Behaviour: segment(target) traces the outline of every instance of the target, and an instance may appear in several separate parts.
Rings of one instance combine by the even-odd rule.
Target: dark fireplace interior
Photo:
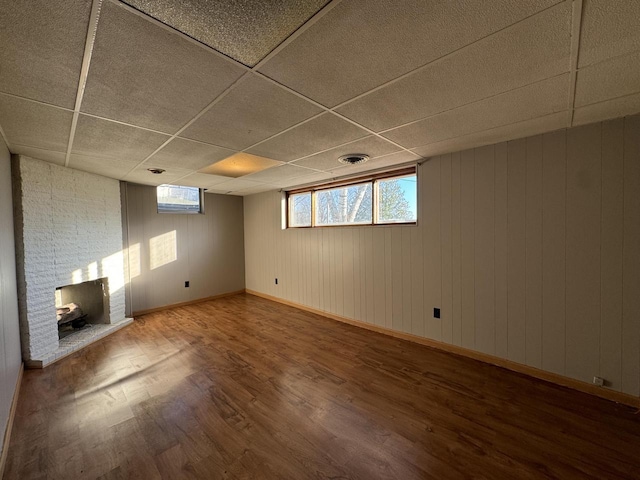
[[[58,287],[55,292],[56,314],[59,338],[63,338],[81,329],[94,324],[110,324],[109,313],[108,278],[101,278],[77,284]]]

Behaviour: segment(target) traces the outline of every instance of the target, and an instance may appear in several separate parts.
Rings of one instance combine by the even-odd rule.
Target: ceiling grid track
[[[65,159],[65,167],[69,167],[70,158],[76,131],[79,115],[87,80],[96,37],[101,8],[102,6],[102,0],[93,0],[92,5],[82,64],[72,121]]]
[[[395,146],[400,151],[421,157],[410,149],[383,136],[382,134],[399,126],[377,132],[337,112],[338,108],[380,89],[397,82],[432,65],[444,60],[457,52],[486,39],[501,31],[509,29],[516,25],[557,6],[559,2],[500,29],[401,75],[353,98],[332,107],[328,107],[273,79],[257,70],[312,26],[330,11],[340,4],[341,0],[333,0],[325,6],[283,41],[252,68],[248,67],[184,33],[118,0],[107,0],[148,21],[201,47],[245,69],[246,73],[223,92],[147,157],[128,171],[120,180],[125,180],[132,173],[150,160],[165,147],[227,95],[251,73],[306,101],[322,110],[322,112],[298,123],[244,148],[239,152],[245,152],[304,124],[328,112],[338,118],[362,129],[369,134]],[[289,164],[322,152],[313,153],[284,163]],[[194,173],[193,172],[172,180],[179,181]],[[342,145],[338,145],[322,151],[325,152]],[[432,115],[410,122],[418,122]],[[582,4],[582,0],[573,0],[578,3]]]
[[[304,23],[290,35],[286,38],[270,52],[252,68],[252,71],[256,71],[302,34],[333,9],[340,4],[342,0],[332,0]]]
[[[50,117],[55,119],[63,115],[66,120],[64,124],[58,124],[55,131],[57,145],[55,161],[67,167],[82,168],[82,162],[78,162],[75,156],[85,137],[85,120],[95,119],[111,123],[114,130],[118,124],[133,142],[137,135],[149,139],[144,147],[140,146],[131,150],[134,154],[122,158],[122,165],[98,174],[108,175],[124,180],[146,182],[146,168],[153,165],[155,159],[160,164],[166,162],[178,171],[171,170],[171,183],[176,182],[192,176],[193,182],[207,186],[208,180],[198,173],[199,166],[207,161],[214,161],[217,154],[207,152],[220,149],[220,155],[255,152],[251,154],[271,157],[278,162],[273,168],[290,165],[264,178],[247,176],[245,184],[288,183],[300,173],[311,179],[316,173],[334,177],[348,175],[348,172],[338,172],[330,165],[332,157],[349,149],[351,144],[357,150],[360,141],[365,141],[363,145],[384,145],[383,150],[393,152],[371,157],[375,158],[397,155],[385,163],[402,162],[406,163],[424,161],[441,149],[512,135],[517,131],[523,132],[552,126],[556,128],[569,128],[596,114],[582,107],[618,100],[637,95],[620,88],[607,97],[590,92],[589,87],[595,92],[597,75],[605,75],[606,67],[587,71],[583,68],[622,58],[613,66],[622,69],[630,61],[623,58],[630,55],[629,48],[636,45],[612,47],[596,55],[591,45],[594,41],[594,21],[600,11],[583,0],[552,0],[519,12],[517,16],[507,16],[500,22],[495,21],[488,27],[474,31],[473,35],[460,37],[457,42],[443,43],[446,47],[417,57],[412,61],[393,68],[383,75],[376,77],[358,89],[345,90],[341,95],[324,96],[308,78],[315,78],[315,82],[325,79],[320,73],[314,77],[304,77],[309,73],[317,70],[304,70],[324,57],[334,55],[333,50],[324,47],[319,50],[310,49],[309,45],[314,45],[330,32],[334,32],[336,22],[346,13],[353,22],[358,21],[358,15],[362,15],[361,25],[380,25],[386,10],[376,11],[378,15],[372,20],[362,14],[370,8],[365,2],[358,3],[359,10],[353,10],[350,4],[341,0],[314,1],[314,8],[276,39],[281,43],[272,42],[249,62],[242,63],[242,57],[231,56],[233,50],[216,50],[217,45],[198,34],[198,30],[191,30],[160,15],[153,16],[144,8],[145,2],[138,3],[127,0],[94,0],[83,3],[82,27],[76,29],[73,58],[75,63],[72,74],[66,80],[67,103],[54,104],[56,95],[25,92],[7,87],[7,92],[0,91],[0,99],[9,113],[18,100],[25,101],[24,110],[37,112],[49,106]],[[121,10],[120,17],[134,23],[124,23],[125,27],[154,30],[171,44],[186,41],[194,47],[184,46],[205,64],[209,62],[233,70],[233,76],[220,77],[219,89],[204,91],[191,104],[185,103],[184,116],[172,115],[174,120],[147,124],[134,115],[126,115],[113,108],[94,109],[95,113],[82,111],[92,109],[93,96],[95,92],[93,78],[98,76],[99,69],[114,67],[107,62],[114,61],[112,57],[104,58],[103,47],[108,51],[112,48],[108,41],[104,46],[109,24],[111,10]],[[535,35],[544,35],[547,21],[555,28],[549,32],[549,46],[555,49],[549,52],[548,66],[540,59],[547,59],[539,50],[525,50],[524,54],[532,54],[531,62],[537,61],[536,65],[541,65],[536,75],[516,77],[512,83],[504,82],[491,88],[480,85],[476,94],[450,99],[445,95],[444,100],[403,105],[419,94],[410,89],[427,88],[429,79],[433,76],[436,89],[453,88],[454,95],[464,82],[455,83],[451,86],[439,80],[438,74],[450,73],[452,62],[456,65],[476,52],[503,45],[507,40],[514,42],[520,32],[526,33],[521,41],[530,47],[536,39]],[[553,95],[546,95],[552,108],[547,108],[546,102],[531,119],[524,115],[506,115],[511,112],[506,108],[504,118],[500,117],[490,124],[473,118],[467,122],[465,115],[470,107],[474,112],[486,110],[490,113],[512,99],[528,98],[532,93],[528,90],[521,94],[517,91],[527,87],[534,93],[550,91]],[[35,142],[39,146],[32,146],[24,137],[14,136],[13,123],[7,123],[4,129],[0,126],[0,134],[10,150],[23,148],[26,153],[30,147],[54,154],[41,146],[48,144]],[[278,111],[280,103],[278,98],[287,99],[292,103],[282,102],[282,112],[288,109],[294,113],[300,108],[304,113],[282,115],[282,120],[275,113],[268,115],[256,109],[256,118],[269,128],[251,131],[253,124],[248,120],[251,107]],[[615,29],[615,22],[627,28],[617,35],[628,35],[627,31],[631,23],[623,21],[632,18],[631,12],[637,12],[637,8],[630,6],[619,9],[619,18],[608,12],[609,30]],[[278,74],[280,62],[293,63],[295,74]],[[224,115],[240,112],[236,122],[227,127]],[[119,100],[129,87],[127,83],[117,81]],[[421,20],[416,26],[408,22],[412,32],[419,32],[427,25]],[[507,73],[512,72],[516,75],[525,75],[518,65],[504,69]],[[439,116],[445,114],[442,132],[432,133],[433,127],[440,124]],[[375,48],[375,42],[354,43],[355,48]],[[551,90],[537,85],[551,79],[556,79]],[[375,121],[376,115],[384,117],[387,107],[391,115],[384,121]],[[174,98],[170,96],[162,105],[170,105],[170,101],[182,101],[177,93]],[[446,121],[464,123],[464,128],[448,126]],[[189,165],[180,163],[180,150],[184,159],[194,157]],[[161,93],[162,89],[153,90],[153,85],[162,84],[162,78],[155,78],[151,91]],[[219,77],[209,69],[207,79],[211,82]],[[326,86],[317,87],[328,89],[332,76],[326,73]],[[491,42],[490,38],[504,31],[510,32]],[[88,150],[97,153],[109,148],[100,146]],[[350,45],[350,39],[340,39],[338,45]],[[43,122],[38,115],[33,115],[32,125],[37,125],[36,120]],[[112,136],[106,145],[113,145],[118,137]],[[152,105],[149,114],[159,111],[160,107]],[[403,42],[411,42],[410,36],[399,36]],[[315,163],[315,155],[322,155],[322,163]],[[168,86],[180,89],[182,84],[174,84],[169,81]],[[397,113],[391,103],[395,98],[398,102]],[[335,64],[324,58],[328,64],[328,73]],[[530,20],[546,12],[547,16],[538,20]],[[299,66],[295,64],[297,57],[292,55],[302,55]],[[45,115],[47,123],[42,125],[46,127],[54,124]],[[400,19],[417,19],[417,15],[405,16]],[[255,188],[234,188],[233,192]],[[154,71],[147,68],[143,73],[147,75]],[[216,179],[212,179],[211,187],[217,186]],[[468,53],[459,53],[475,45]],[[233,140],[233,134],[239,135],[240,140]],[[102,139],[101,134],[97,129],[94,134]],[[60,7],[55,7],[52,12],[62,11]],[[513,95],[503,98],[496,98],[509,93]],[[140,102],[138,110],[144,109],[144,104]],[[334,54],[342,55],[340,47]],[[137,43],[129,44],[133,48],[138,48]],[[308,54],[315,51],[320,57]],[[526,123],[539,119],[540,123]],[[513,129],[499,129],[513,125]],[[138,18],[149,25],[140,24]],[[103,124],[103,128],[110,129],[109,125]],[[114,30],[115,39],[120,34]],[[149,101],[150,94],[142,100]],[[175,65],[181,65],[180,61],[174,61]],[[579,72],[581,84],[577,84]],[[237,123],[244,119],[249,123]],[[535,26],[537,34],[531,33]],[[551,70],[551,61],[556,61]],[[501,73],[500,68],[496,68],[496,73]],[[492,62],[497,54],[489,58]],[[44,72],[38,72],[41,79]],[[341,83],[333,89],[340,89]],[[148,126],[141,126],[136,123],[143,123]],[[245,127],[249,133],[241,131]],[[97,166],[93,170],[102,171]],[[405,87],[411,91],[405,93]],[[87,169],[93,164],[87,163]],[[136,62],[138,57],[130,61]],[[302,161],[303,165],[295,163]]]
[[[575,111],[575,101],[577,81],[578,65],[579,58],[580,40],[582,24],[583,0],[573,0],[572,7],[572,29],[571,33],[570,70],[571,73],[569,99],[569,116],[567,128],[573,126]]]
[[[216,104],[247,78],[248,74],[252,73],[269,80],[274,84],[285,89],[284,86],[256,72],[266,61],[282,49],[332,9],[339,4],[342,0],[333,0],[318,12],[282,42],[263,59],[251,68],[226,56],[214,49],[173,28],[134,8],[117,0],[110,0],[129,11],[172,33],[176,34],[221,57],[245,69],[245,73],[188,122],[176,132],[153,152],[123,176],[121,180],[125,180],[129,175],[148,161],[211,109]],[[272,136],[242,150],[243,153],[250,148],[318,117],[320,113]],[[296,95],[325,110],[327,108],[294,91]],[[192,174],[194,172],[173,180],[178,181]],[[293,92],[289,88],[285,90]]]
[[[213,100],[195,116],[183,126],[168,139],[149,155],[147,157],[132,168],[120,180],[125,180],[128,175],[144,164],[157,153],[161,150],[188,128],[201,117],[208,112],[211,108],[225,97],[251,74],[247,71]]]
[[[212,48],[134,8],[117,0],[109,0],[115,3],[143,18],[208,50],[247,69],[251,73],[306,101],[323,110],[323,112],[295,124],[277,133],[244,148],[241,152],[245,152],[259,145],[279,136],[324,114],[328,113],[359,128],[407,153],[421,157],[410,149],[381,135],[399,126],[377,132],[335,111],[340,107],[410,76],[453,55],[459,51],[484,40],[503,30],[507,30],[545,11],[556,7],[561,1],[500,29],[429,62],[353,98],[332,107],[328,107],[273,79],[257,70],[261,67],[341,2],[341,0],[335,0],[329,3],[300,27],[253,67],[249,68]],[[243,75],[239,80],[224,92],[170,138],[147,157],[128,172],[122,179],[124,180],[133,172],[148,161],[160,151],[223,98],[240,82],[247,76]],[[290,164],[294,162],[322,152],[313,153],[284,163]],[[413,123],[421,121],[432,116],[431,115],[409,123]],[[175,179],[174,181],[182,180],[193,173]],[[343,145],[337,145],[323,151],[325,152]]]
[[[213,48],[178,30],[135,8],[119,0],[106,0],[141,18],[166,31],[177,35],[191,43],[213,54],[219,58],[232,62],[238,66],[248,71],[250,68]]]

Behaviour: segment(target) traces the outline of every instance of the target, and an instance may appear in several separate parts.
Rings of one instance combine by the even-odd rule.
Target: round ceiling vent
[[[148,168],[147,170],[154,174],[161,174],[165,172],[165,170],[160,168]]]
[[[339,157],[338,161],[343,164],[352,165],[360,164],[366,162],[369,158],[369,156],[365,154],[347,154]]]

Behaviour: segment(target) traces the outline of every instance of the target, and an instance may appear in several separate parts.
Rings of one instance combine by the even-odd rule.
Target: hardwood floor
[[[476,478],[499,479],[571,478],[588,479],[640,478],[640,416],[632,408],[559,387],[492,366],[361,329],[249,295],[242,295],[147,315],[108,338],[41,371],[25,371],[5,479],[156,478],[249,479],[439,479]]]

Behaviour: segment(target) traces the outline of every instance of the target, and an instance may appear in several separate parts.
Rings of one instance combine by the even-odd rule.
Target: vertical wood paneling
[[[336,235],[336,230],[332,229],[327,229],[328,254],[324,261],[329,265],[329,270],[330,300],[328,310],[332,312],[337,312],[337,300],[336,261],[335,241]]]
[[[590,381],[599,372],[599,340],[601,299],[600,274],[601,179],[601,124],[596,124],[569,130],[567,138],[567,203],[566,207],[567,229],[566,280],[567,309],[566,326],[566,373],[574,378]]]
[[[403,307],[402,302],[403,298],[402,285],[402,242],[401,229],[396,227],[390,227],[392,234],[392,271],[391,273],[393,281],[392,288],[392,328],[400,331],[404,331],[403,312]]]
[[[560,374],[564,373],[565,369],[565,252],[566,248],[565,237],[566,221],[565,217],[566,177],[566,131],[560,131],[543,135],[543,187],[542,200],[543,224],[542,255],[543,259],[542,272],[542,368]]]
[[[517,140],[508,143],[508,190],[507,235],[508,249],[507,264],[508,286],[508,359],[525,364],[526,334],[526,282],[525,278],[526,258],[526,140]]]
[[[330,254],[330,230],[326,229],[321,229],[322,233],[321,242],[322,254],[320,262],[322,267],[323,291],[322,305],[321,309],[330,311],[332,285],[331,284]]]
[[[542,136],[536,136],[526,139],[527,152],[526,157],[526,309],[526,361],[528,365],[540,368],[542,363],[542,186],[543,166],[542,161],[543,155]]]
[[[365,248],[365,257],[364,261],[366,269],[366,294],[365,298],[366,316],[363,320],[369,323],[375,323],[375,316],[374,279],[375,281],[374,275],[373,232],[373,228],[363,228]]]
[[[384,228],[385,240],[385,273],[384,277],[385,287],[385,327],[389,328],[393,328],[393,264],[394,258],[392,252],[392,229],[389,227]]]
[[[343,315],[349,318],[354,318],[354,291],[353,252],[353,229],[345,229],[343,233],[342,243],[343,255],[343,268],[344,302],[344,310]]]
[[[132,272],[131,287],[131,307],[134,312],[191,300],[242,289],[247,282],[262,287],[262,278],[252,274],[245,280],[245,264],[243,202],[241,198],[205,194],[205,215],[182,215],[158,214],[155,188],[127,183],[127,210],[129,222],[128,247],[137,254],[129,257]],[[150,263],[151,250],[150,243],[154,237],[167,234],[175,231],[177,259],[152,269]],[[260,263],[260,259],[250,252],[247,255]],[[190,281],[190,288],[185,288],[184,281]]]
[[[623,390],[634,395],[640,396],[640,329],[640,177],[640,116],[625,118],[624,129],[624,240],[623,253],[623,298],[622,351],[623,355],[622,386]]]
[[[475,348],[475,217],[475,193],[474,189],[475,173],[474,150],[462,151],[461,166],[461,275],[462,331],[462,346],[468,348]]]
[[[423,256],[424,252],[422,242],[422,233],[420,227],[410,228],[411,246],[411,255],[409,255],[411,280],[409,288],[410,292],[411,312],[411,326],[410,331],[415,335],[420,335],[424,333],[423,320],[424,305],[423,288],[424,277],[423,274]]]
[[[508,166],[508,147],[506,142],[495,146],[494,155],[494,230],[495,234],[494,249],[495,303],[495,354],[503,358],[508,358],[508,304],[507,293],[508,289],[507,270],[507,254],[508,250],[507,235],[507,218],[508,208],[507,204]]]
[[[601,233],[601,296],[602,314],[600,318],[600,329],[601,341],[599,374],[607,381],[607,385],[617,389],[621,388],[622,362],[622,352],[620,346],[622,339],[623,271],[624,207],[624,161],[624,121],[620,119],[603,123],[602,128],[602,194]]]
[[[363,250],[360,245],[360,229],[353,229],[352,241],[353,263],[353,273],[354,297],[353,301],[354,313],[354,318],[358,320],[362,319],[360,311],[360,301],[362,276],[361,271],[360,257]]]
[[[411,229],[400,227],[402,239],[402,255],[401,259],[402,263],[402,297],[403,313],[402,317],[403,321],[403,329],[405,332],[412,333],[412,288],[411,265],[412,260],[411,241]]]
[[[475,181],[474,190],[475,194],[474,207],[475,243],[474,247],[475,257],[474,269],[475,319],[475,346],[478,351],[494,355],[495,349],[495,275],[494,254],[495,232],[494,203],[494,184],[495,180],[494,163],[494,146],[488,146],[476,149],[475,156]]]
[[[343,275],[344,275],[343,269],[344,261],[342,237],[345,229],[335,229],[334,240],[334,250],[333,259],[335,267],[335,274],[336,280],[335,284],[336,298],[336,306],[334,311],[339,315],[344,315],[344,288],[345,288]]]
[[[373,272],[374,294],[374,303],[375,309],[374,313],[375,317],[375,324],[379,326],[385,326],[385,284],[382,280],[385,275],[385,241],[383,229],[369,229],[373,231],[373,261],[374,267]],[[396,261],[400,264],[400,258]]]
[[[462,304],[461,300],[462,286],[461,274],[462,270],[461,263],[461,166],[461,157],[460,153],[455,153],[451,155],[452,167],[452,299],[453,303],[452,314],[452,343],[459,346],[462,345]]]
[[[442,299],[441,306],[442,340],[447,343],[452,343],[453,339],[453,326],[452,319],[453,303],[452,280],[452,206],[451,175],[451,155],[443,155],[441,162],[441,208],[440,223],[441,266],[442,278],[441,276]]]
[[[419,222],[417,227],[394,226],[281,231],[279,224],[279,193],[268,193],[246,198],[246,283],[249,287],[351,318],[456,344],[586,381],[596,374],[605,377],[608,387],[638,395],[640,386],[640,248],[640,117],[618,120],[433,158],[421,166],[419,192]],[[189,224],[189,254],[209,242],[217,248],[224,245],[225,233]],[[148,302],[172,293],[141,283],[133,297]],[[141,240],[164,232],[170,225],[158,218],[139,227]],[[432,319],[432,308],[440,305],[441,321]],[[274,287],[273,275],[282,276],[282,286]],[[212,273],[212,284],[224,281]],[[155,201],[151,195],[144,203]]]
[[[440,230],[440,157],[435,157],[423,164],[421,172],[421,180],[423,187],[421,194],[423,215],[423,221],[421,227],[424,238],[424,291],[425,307],[424,311],[425,327],[425,336],[437,340],[442,340],[442,324],[440,319],[433,318],[433,307],[441,307],[441,287]]]

